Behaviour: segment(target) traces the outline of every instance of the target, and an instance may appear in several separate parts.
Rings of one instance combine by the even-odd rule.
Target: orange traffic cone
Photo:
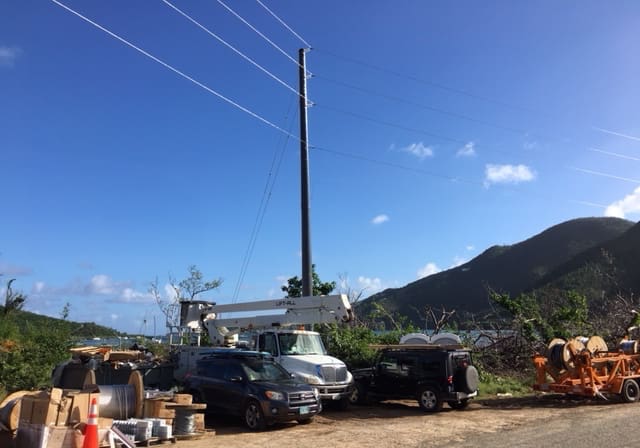
[[[86,427],[84,437],[82,448],[99,448],[98,433],[98,408],[97,399],[93,397],[91,404]]]

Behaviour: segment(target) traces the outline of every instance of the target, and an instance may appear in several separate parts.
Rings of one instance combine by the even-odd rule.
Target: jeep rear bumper
[[[445,401],[460,401],[470,399],[477,396],[478,392],[477,391],[472,393],[456,392],[447,392],[443,393],[442,398]]]

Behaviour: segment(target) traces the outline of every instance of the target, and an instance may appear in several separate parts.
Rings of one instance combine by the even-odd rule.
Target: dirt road
[[[213,445],[229,448],[266,448],[306,446],[351,448],[356,447],[400,447],[463,446],[486,447],[515,446],[573,446],[584,445],[585,432],[576,429],[583,425],[593,431],[592,437],[604,437],[608,442],[612,439],[602,431],[609,425],[599,426],[605,417],[624,425],[625,419],[640,412],[640,405],[546,396],[539,398],[534,397],[487,400],[475,402],[466,411],[454,411],[445,406],[442,412],[435,414],[426,414],[412,401],[387,402],[369,406],[356,406],[347,411],[327,409],[310,424],[305,426],[294,424],[279,425],[260,433],[252,433],[244,429],[237,419],[207,418],[207,427],[217,433],[197,441],[181,442],[177,445],[192,448],[208,448]],[[616,446],[639,446],[621,439]],[[576,432],[578,444],[569,443],[570,434]],[[602,446],[603,444],[586,443],[587,446]],[[534,440],[536,445],[527,445],[528,441]]]

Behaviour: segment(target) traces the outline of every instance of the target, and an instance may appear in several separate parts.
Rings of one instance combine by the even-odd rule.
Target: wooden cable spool
[[[575,370],[574,355],[580,353],[585,349],[585,345],[580,341],[576,339],[571,339],[564,345],[562,353],[562,359],[564,367],[568,370]]]
[[[609,350],[607,345],[603,338],[599,336],[594,335],[589,338],[586,344],[586,348],[590,353],[595,354],[599,352],[608,352]]]
[[[0,427],[4,427],[8,430],[12,432],[16,431],[18,427],[22,397],[34,393],[29,391],[17,391],[7,396],[0,404]]]

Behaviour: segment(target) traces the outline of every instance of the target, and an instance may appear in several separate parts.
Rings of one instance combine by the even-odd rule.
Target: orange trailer
[[[533,389],[537,391],[563,393],[586,396],[602,396],[610,394],[619,395],[627,402],[634,402],[640,400],[640,353],[635,353],[635,348],[627,350],[624,344],[619,351],[590,350],[577,340],[566,342],[558,340],[549,345],[549,357],[536,353],[533,357],[533,361],[536,371],[536,377]]]

